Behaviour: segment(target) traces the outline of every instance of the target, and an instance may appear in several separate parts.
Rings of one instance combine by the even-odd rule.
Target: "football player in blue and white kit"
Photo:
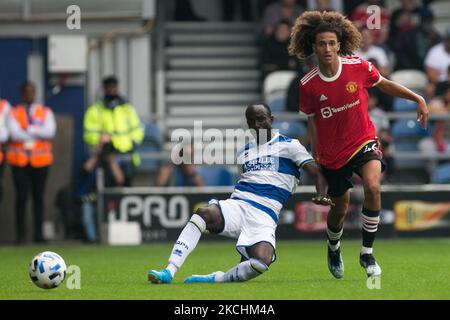
[[[270,265],[275,259],[275,232],[277,225],[278,217],[283,205],[294,191],[299,181],[301,169],[305,170],[315,179],[317,194],[312,200],[315,204],[326,205],[334,205],[326,195],[327,189],[327,184],[311,156],[298,140],[294,139],[272,132],[273,117],[270,108],[264,104],[255,104],[247,107],[245,114],[249,128],[254,130],[256,140],[247,145],[239,156],[243,164],[243,172],[230,198],[226,200],[219,201],[214,199],[210,201],[208,207],[198,209],[182,231],[172,250],[167,267],[159,271],[151,270],[148,274],[148,280],[154,283],[171,283],[172,279],[187,257],[195,248],[202,234],[205,230],[228,237],[237,238],[236,248],[242,257],[241,262],[226,272],[217,271],[208,275],[194,275],[187,278],[184,283],[207,282],[240,282],[252,279],[267,271]]]

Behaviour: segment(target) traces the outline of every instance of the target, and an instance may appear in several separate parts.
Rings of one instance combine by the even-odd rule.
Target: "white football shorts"
[[[250,247],[260,242],[267,242],[271,244],[274,250],[273,262],[276,258],[275,253],[276,244],[275,233],[277,225],[275,221],[265,212],[244,201],[235,199],[219,200],[213,199],[209,201],[209,205],[214,204],[218,205],[224,220],[224,229],[219,235],[237,239],[236,248],[238,252],[246,258],[249,259],[246,249],[246,247]]]

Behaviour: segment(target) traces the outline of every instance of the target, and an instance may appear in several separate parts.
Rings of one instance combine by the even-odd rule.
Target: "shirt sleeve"
[[[304,85],[300,84],[300,89],[299,87],[300,93],[300,100],[299,102],[300,106],[299,110],[300,112],[305,114],[308,116],[312,116],[315,114],[314,110],[314,106],[311,98],[311,94],[310,92]]]
[[[7,126],[7,125],[9,122],[9,114],[10,106],[8,102],[7,101],[4,109],[3,116],[4,117],[0,118],[0,143],[3,143],[7,141],[9,137],[9,132]]]
[[[48,108],[47,115],[45,121],[42,125],[33,125],[29,126],[28,132],[33,136],[36,138],[48,139],[52,139],[54,136],[56,132],[56,123],[55,118],[53,112],[49,109]]]
[[[293,139],[292,142],[292,146],[290,152],[291,158],[298,167],[302,169],[303,165],[314,160],[311,155],[306,149],[297,139]]]
[[[372,63],[367,61],[363,59],[361,59],[361,68],[363,69],[361,74],[365,75],[363,78],[364,87],[368,88],[376,86],[382,79],[381,75],[374,65]]]
[[[425,59],[424,63],[426,67],[428,67],[439,70],[442,62],[441,56],[440,58],[438,52],[437,48],[439,47],[433,47],[428,53],[425,58]]]
[[[20,141],[24,142],[26,141],[30,141],[34,139],[32,135],[26,130],[23,129],[19,123],[14,117],[10,115],[9,118],[8,124],[8,128],[10,132],[10,136],[12,140]]]

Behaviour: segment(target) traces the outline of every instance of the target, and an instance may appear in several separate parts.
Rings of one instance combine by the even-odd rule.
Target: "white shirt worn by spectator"
[[[52,139],[56,132],[56,124],[53,112],[50,110],[47,115],[45,121],[42,125],[29,125],[25,131],[13,117],[10,117],[9,126],[12,141],[13,140],[27,142],[33,141],[37,139]],[[33,103],[30,108],[32,114],[35,107],[35,104]]]
[[[367,61],[372,59],[376,60],[379,65],[379,67],[384,68],[390,69],[388,56],[387,55],[385,51],[381,48],[373,45],[368,50],[364,52],[360,50],[359,50],[355,52],[355,56],[357,56]]]
[[[0,144],[6,143],[9,137],[9,132],[7,126],[7,125],[9,122],[9,115],[10,105],[7,101],[2,113],[0,113]]]
[[[448,68],[450,65],[450,54],[446,51],[443,43],[441,42],[430,49],[427,54],[425,58],[425,66],[435,69],[439,71],[439,77],[437,81],[442,82],[447,80]]]

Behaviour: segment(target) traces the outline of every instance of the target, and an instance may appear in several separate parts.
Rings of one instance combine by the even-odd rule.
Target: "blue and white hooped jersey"
[[[270,215],[275,222],[278,222],[278,217],[283,205],[295,190],[300,178],[300,170],[303,165],[314,160],[305,148],[297,139],[292,139],[277,133],[270,141],[262,145],[257,145],[256,141],[246,145],[243,151],[238,154],[238,163],[242,163],[242,168],[243,172],[231,196],[232,199],[242,200],[263,211]]]

